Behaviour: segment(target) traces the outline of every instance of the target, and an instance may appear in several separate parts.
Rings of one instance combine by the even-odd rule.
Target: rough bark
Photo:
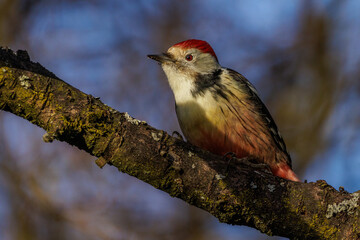
[[[360,239],[359,201],[360,192],[350,194],[345,191],[338,191],[322,180],[312,183],[297,183],[278,178],[262,169],[255,169],[250,165],[233,160],[228,163],[220,157],[197,148],[160,130],[153,128],[145,122],[132,118],[126,113],[121,113],[104,104],[98,99],[84,93],[61,80],[37,63],[31,62],[25,50],[14,53],[8,49],[0,48],[0,109],[17,115],[46,130],[43,141],[50,142],[54,139],[64,141],[98,157],[97,163],[100,167],[107,163],[116,167],[121,171],[137,178],[155,187],[204,210],[215,216],[222,222],[253,227],[266,234],[288,237],[292,239]]]

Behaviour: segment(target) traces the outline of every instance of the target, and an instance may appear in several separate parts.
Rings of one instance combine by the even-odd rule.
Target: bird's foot
[[[271,172],[270,166],[268,164],[255,162],[254,158],[248,157],[244,157],[239,159],[237,158],[236,157],[236,162],[242,164],[249,166],[255,169],[263,169],[267,170]]]
[[[237,158],[234,152],[227,152],[223,157],[224,160],[228,160],[227,165],[225,172],[227,173],[229,169],[230,165],[232,161],[237,165],[238,164],[243,164],[252,168],[261,170],[266,171],[271,173],[271,169],[269,165],[264,163],[258,163],[254,158],[250,157]]]
[[[180,140],[184,141],[184,140],[181,134],[177,131],[173,131],[172,133],[172,137],[174,137]]]
[[[228,152],[223,155],[223,160],[228,160],[229,162],[234,158],[236,158],[236,154],[232,152]]]

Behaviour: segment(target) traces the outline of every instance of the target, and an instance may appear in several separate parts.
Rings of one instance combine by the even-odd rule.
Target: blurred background
[[[222,65],[239,71],[253,83],[272,114],[286,142],[293,160],[293,167],[300,177],[309,181],[323,179],[336,188],[343,185],[350,193],[360,189],[360,109],[359,105],[360,95],[360,1],[260,0],[227,1],[203,0],[191,1],[141,0],[137,1],[125,0],[0,0],[0,45],[28,51],[33,61],[39,62],[63,80],[89,94],[100,98],[103,102],[120,111],[147,122],[154,127],[168,131],[180,131],[175,114],[173,96],[160,66],[146,58],[147,54],[162,52],[175,43],[190,38],[204,39],[212,45]],[[276,237],[269,237],[253,229],[219,223],[217,219],[202,210],[195,208],[109,166],[100,169],[94,163],[95,158],[62,142],[46,143],[42,141],[43,130],[18,117],[6,112],[0,112],[0,239],[90,239],[122,239],[126,240],[149,239],[200,239],[281,239]]]

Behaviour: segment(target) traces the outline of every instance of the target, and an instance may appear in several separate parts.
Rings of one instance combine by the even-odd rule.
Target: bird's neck
[[[210,90],[213,86],[220,83],[221,79],[221,75],[223,71],[222,68],[219,68],[210,73],[200,74],[201,73],[194,74],[190,74],[177,71],[167,66],[163,66],[164,71],[168,79],[169,84],[174,94],[175,100],[177,104],[185,103],[190,102],[197,101],[198,97],[204,96],[206,92]]]
[[[163,67],[164,71],[168,79],[169,84],[173,92],[175,98],[175,102],[178,104],[194,101],[195,101],[194,97],[191,92],[194,87],[194,81],[193,76],[190,75],[186,73],[183,73],[173,69],[172,67],[164,66]]]

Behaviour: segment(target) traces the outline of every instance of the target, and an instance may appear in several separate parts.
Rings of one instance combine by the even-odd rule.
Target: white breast
[[[195,138],[201,137],[201,132],[205,129],[210,130],[216,123],[212,122],[212,120],[216,121],[213,116],[219,115],[215,111],[219,111],[218,104],[213,97],[210,91],[206,91],[203,95],[197,95],[195,98],[192,92],[194,85],[194,80],[190,76],[173,69],[173,66],[164,64],[162,67],[168,79],[169,84],[174,94],[175,100],[177,106],[176,110],[179,123],[183,133],[189,141],[195,142]]]
[[[193,85],[192,81],[188,75],[177,72],[179,71],[174,70],[172,65],[162,65],[164,71],[168,79],[169,84],[174,94],[175,100],[177,104],[179,104],[184,103],[195,100],[191,93],[192,87],[193,89]]]

